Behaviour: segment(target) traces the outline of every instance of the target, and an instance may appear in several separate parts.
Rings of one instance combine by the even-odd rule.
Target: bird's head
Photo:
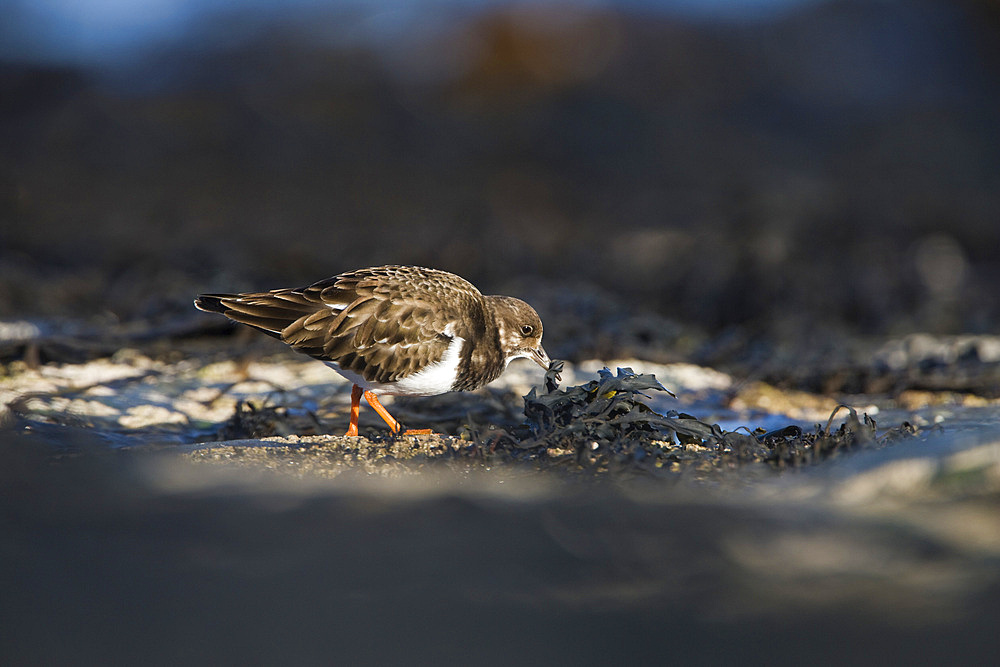
[[[517,358],[530,358],[547,370],[551,362],[542,345],[543,326],[539,316],[533,308],[522,300],[511,297],[496,296],[490,297],[495,309],[501,346],[505,356],[505,364]]]

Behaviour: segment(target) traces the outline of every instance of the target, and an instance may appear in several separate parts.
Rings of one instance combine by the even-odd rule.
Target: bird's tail
[[[203,311],[220,313],[231,320],[253,327],[271,336],[281,339],[282,333],[289,325],[318,311],[327,315],[331,313],[330,309],[311,302],[296,290],[277,290],[270,292],[235,294],[201,294],[194,301],[195,307]]]
[[[223,299],[236,297],[238,295],[232,294],[201,294],[194,301],[195,308],[207,312],[213,312],[225,314],[228,308],[223,302]]]

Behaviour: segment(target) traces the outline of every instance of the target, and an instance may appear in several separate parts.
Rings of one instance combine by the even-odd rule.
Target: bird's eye
[[[525,337],[531,336],[533,332],[533,328],[530,324],[526,324],[521,326],[520,331],[521,335]]]

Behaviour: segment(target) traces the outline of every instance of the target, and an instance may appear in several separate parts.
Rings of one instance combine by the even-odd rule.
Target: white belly
[[[440,360],[411,375],[392,383],[369,382],[353,371],[342,369],[334,363],[328,362],[327,365],[353,383],[376,394],[422,396],[436,395],[450,392],[456,380],[462,346],[465,340],[455,335]]]

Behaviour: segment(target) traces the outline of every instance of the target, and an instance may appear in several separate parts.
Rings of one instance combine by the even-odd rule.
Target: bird
[[[542,346],[543,325],[537,313],[528,303],[510,296],[484,295],[466,279],[446,271],[415,266],[387,265],[345,272],[300,288],[287,288],[261,292],[200,294],[194,301],[196,309],[217,313],[283,341],[293,349],[321,361],[352,383],[350,422],[345,436],[357,436],[361,396],[383,419],[395,435],[401,432],[401,424],[382,406],[377,395],[427,396],[456,391],[473,391],[497,379],[513,359],[529,358],[547,370],[552,363]],[[403,435],[431,433],[431,429],[410,429]]]

